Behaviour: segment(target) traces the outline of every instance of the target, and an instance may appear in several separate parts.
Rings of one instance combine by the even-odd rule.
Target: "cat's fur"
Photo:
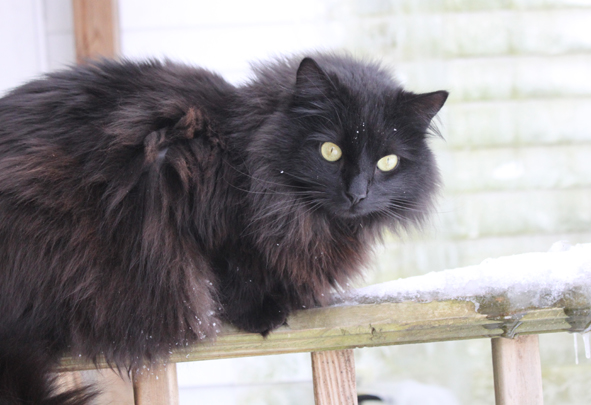
[[[150,61],[141,63],[104,61],[53,74],[19,87],[0,100],[0,404],[79,404],[87,400],[80,391],[53,398],[48,372],[63,353],[70,352],[93,360],[102,355],[112,364],[128,367],[165,357],[170,351],[214,336],[220,320],[263,335],[283,324],[291,310],[322,304],[329,292],[359,274],[372,244],[384,227],[394,230],[421,223],[430,208],[439,180],[434,158],[425,141],[431,121],[448,97],[444,91],[418,95],[404,90],[379,65],[333,55],[316,55],[312,58],[284,59],[256,68],[256,79],[238,88],[209,71],[167,62]],[[328,140],[341,146],[343,155],[338,162],[328,162],[320,155],[320,145]],[[399,167],[387,174],[376,169],[376,160],[393,152],[400,157]]]

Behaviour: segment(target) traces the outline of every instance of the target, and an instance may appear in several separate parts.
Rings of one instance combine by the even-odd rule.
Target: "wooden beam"
[[[119,52],[119,31],[117,11],[117,0],[72,0],[73,5],[76,57],[78,63],[83,63],[88,60],[99,57],[106,57],[111,58],[117,56]]]
[[[514,339],[500,338],[492,339],[492,352],[496,405],[543,405],[541,364],[539,353],[539,342],[537,334],[536,335],[520,336]]]
[[[133,385],[135,405],[179,405],[177,374],[176,369],[176,364],[172,363],[166,364],[168,365],[147,367],[138,373],[134,373],[133,380]]]
[[[348,350],[313,352],[311,353],[314,388],[315,405],[358,405],[357,399],[353,350]]]
[[[505,308],[505,312],[495,312],[494,317],[483,312],[482,306],[477,309],[474,303],[467,301],[436,301],[425,303],[407,302],[324,307],[305,310],[294,313],[288,320],[288,326],[283,326],[264,338],[257,334],[242,332],[225,324],[216,341],[207,341],[171,354],[170,362],[178,362],[225,358],[354,348],[468,339],[583,330],[591,320],[591,310],[587,307],[578,306],[576,310],[562,307],[525,310],[521,309]],[[61,370],[95,368],[93,363],[81,363],[75,358],[63,358]],[[99,362],[100,367],[108,365]]]

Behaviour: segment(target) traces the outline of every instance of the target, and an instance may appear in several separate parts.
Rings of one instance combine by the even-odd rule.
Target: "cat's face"
[[[254,176],[262,180],[257,196],[267,195],[277,185],[283,185],[281,193],[287,188],[289,196],[304,203],[308,210],[357,224],[384,223],[405,226],[419,223],[430,208],[439,181],[439,177],[434,158],[425,140],[431,120],[446,100],[447,92],[416,94],[406,92],[383,71],[375,66],[336,59],[320,61],[320,65],[309,57],[300,63],[296,76],[296,84],[285,111],[271,118],[252,149],[257,155],[255,165],[260,169]]]
[[[298,70],[297,91],[289,112],[292,126],[284,128],[292,132],[283,173],[296,190],[308,190],[302,195],[309,200],[310,206],[340,218],[357,219],[364,217],[388,218],[400,223],[420,219],[429,206],[438,182],[438,175],[433,156],[426,143],[425,137],[430,121],[443,104],[447,96],[446,91],[419,95],[404,92],[392,82],[382,83],[376,78],[377,83],[368,86],[364,77],[339,80],[339,76],[327,74],[311,59],[305,59]]]

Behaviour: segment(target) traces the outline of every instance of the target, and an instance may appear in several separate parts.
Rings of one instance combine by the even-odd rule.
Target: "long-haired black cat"
[[[214,337],[217,321],[229,322],[244,330],[266,334],[284,323],[291,310],[322,304],[326,294],[358,274],[383,227],[395,230],[422,223],[431,206],[439,179],[434,158],[426,142],[431,121],[447,99],[447,91],[419,94],[405,91],[378,64],[361,62],[348,57],[318,54],[312,57],[283,59],[256,68],[254,80],[237,88],[209,71],[167,62],[100,62],[49,75],[18,88],[0,100],[0,404],[83,404],[92,396],[87,390],[55,395],[49,373],[64,353],[71,352],[92,360],[102,355],[113,365],[131,367],[165,357],[171,349]]]

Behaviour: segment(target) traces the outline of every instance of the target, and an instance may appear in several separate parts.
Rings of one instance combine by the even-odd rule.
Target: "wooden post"
[[[72,0],[73,8],[75,37],[76,53],[77,63],[83,63],[88,59],[100,57],[115,57],[119,52],[119,32],[117,12],[117,0]]]
[[[135,373],[133,379],[133,387],[134,391],[135,405],[178,405],[179,403],[177,375],[175,363],[170,363],[165,366],[159,367],[151,367],[143,369],[138,373]]]
[[[514,339],[496,338],[491,339],[492,343],[492,352],[496,405],[543,405],[541,363],[539,353],[539,344],[538,335],[523,335]]]
[[[358,405],[357,399],[355,375],[355,366],[352,348],[348,350],[311,352],[314,389],[315,405]]]

